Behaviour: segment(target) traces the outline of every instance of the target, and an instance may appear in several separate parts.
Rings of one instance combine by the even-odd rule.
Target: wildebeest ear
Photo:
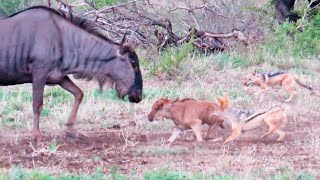
[[[121,54],[119,55],[124,55],[130,52],[131,51],[131,47],[124,45],[126,46],[121,46],[120,49],[119,53]]]
[[[127,33],[125,33],[120,43],[122,45],[123,45],[127,42],[127,38],[126,37]]]

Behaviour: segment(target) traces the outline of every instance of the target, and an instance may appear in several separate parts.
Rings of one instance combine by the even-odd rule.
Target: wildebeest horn
[[[126,37],[127,33],[125,33],[121,41],[121,45],[124,45],[127,41]]]

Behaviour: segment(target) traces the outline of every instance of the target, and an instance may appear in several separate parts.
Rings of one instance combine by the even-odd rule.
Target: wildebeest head
[[[244,79],[243,84],[247,86],[251,85],[255,85],[255,81],[257,77],[257,73],[255,70],[255,72],[247,74],[245,78]]]
[[[120,45],[117,53],[117,57],[109,63],[112,63],[112,68],[109,72],[108,76],[112,79],[119,98],[123,99],[124,97],[128,95],[129,101],[137,103],[142,100],[142,94],[143,84],[142,77],[139,65],[139,60],[137,55],[133,49],[134,44],[124,44]],[[104,76],[97,78],[101,89],[104,83],[108,78]]]
[[[162,113],[160,112],[164,109],[163,108],[164,105],[169,103],[173,101],[168,99],[162,98],[158,100],[153,104],[152,109],[148,116],[148,119],[150,122],[154,120],[157,114]]]

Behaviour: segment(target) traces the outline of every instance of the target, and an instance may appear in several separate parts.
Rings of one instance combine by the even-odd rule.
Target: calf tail
[[[312,87],[309,86],[304,84],[296,77],[294,77],[294,78],[297,83],[298,84],[303,87],[311,91],[313,91]]]

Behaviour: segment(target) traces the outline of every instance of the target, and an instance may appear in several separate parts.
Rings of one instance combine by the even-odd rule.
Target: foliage
[[[287,22],[280,25],[266,43],[265,46],[268,50],[276,54],[289,53],[294,56],[303,57],[307,57],[313,55],[319,54],[320,48],[320,12],[312,18],[308,19],[302,19],[296,24]]]
[[[97,8],[101,8],[106,6],[110,6],[122,3],[127,2],[127,0],[92,0],[92,1],[96,6]]]
[[[148,63],[145,60],[142,62],[144,67],[148,68],[151,75],[152,74],[153,75],[159,72],[172,73],[174,74],[183,70],[183,63],[190,59],[190,57],[194,55],[194,48],[192,44],[192,40],[188,43],[182,44],[181,46],[177,47],[170,47],[165,50],[161,52],[161,55],[157,57],[152,61]]]
[[[8,16],[14,13],[24,9],[34,4],[39,4],[40,2],[40,0],[0,0],[0,17],[3,16]]]

